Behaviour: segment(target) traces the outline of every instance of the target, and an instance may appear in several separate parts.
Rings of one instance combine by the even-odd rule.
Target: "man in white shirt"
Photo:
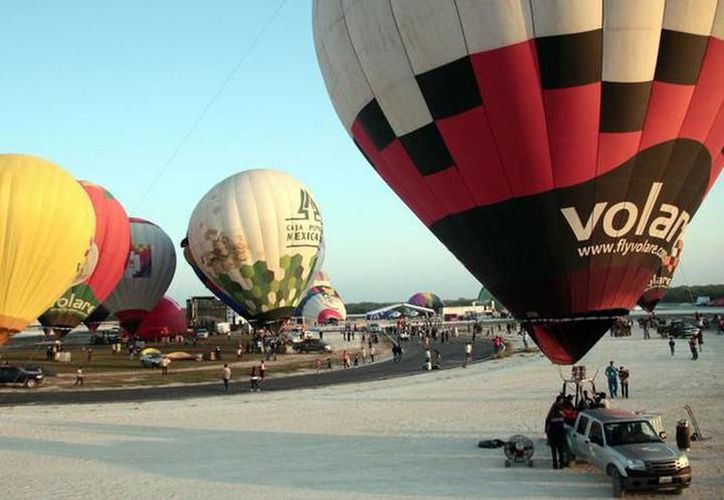
[[[224,363],[222,371],[222,378],[225,392],[228,392],[230,377],[231,379],[231,369],[229,368],[227,363]]]

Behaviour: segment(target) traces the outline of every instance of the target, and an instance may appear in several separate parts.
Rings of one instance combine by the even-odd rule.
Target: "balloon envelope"
[[[314,1],[314,40],[324,79],[336,111],[354,141],[384,180],[484,286],[522,321],[544,353],[557,364],[573,363],[582,357],[608,329],[616,316],[628,313],[722,170],[724,137],[724,7],[721,2],[690,3],[685,10],[680,2],[605,2],[595,0],[584,2],[447,2],[432,0],[384,2]]]
[[[197,277],[209,291],[226,305],[234,310],[238,314],[242,315],[246,311],[242,308],[230,297],[210,280],[200,269],[188,245],[188,238],[184,238],[181,243],[181,247],[183,248],[183,254],[186,261],[192,269]]]
[[[136,336],[142,340],[153,341],[160,338],[178,335],[182,335],[186,333],[187,323],[185,312],[174,300],[169,297],[163,297],[158,302],[154,308],[143,318],[136,332]]]
[[[123,274],[128,257],[130,241],[130,225],[125,211],[121,204],[103,187],[84,181],[79,181],[92,203],[96,221],[95,233],[89,257],[94,266],[91,272],[82,283],[77,284],[68,289],[45,313],[38,318],[42,325],[53,330],[57,336],[62,337],[88,317],[111,293]]]
[[[110,315],[110,313],[102,303],[89,315],[85,318],[83,322],[90,332],[95,332],[98,328]]]
[[[215,186],[203,197],[192,214],[187,233],[190,252],[202,273],[235,303],[235,310],[246,318],[266,322],[283,320],[289,318],[321,264],[321,250],[323,246],[323,223],[317,204],[309,190],[285,173],[262,169],[247,171],[231,176]]]
[[[435,294],[431,292],[420,292],[413,295],[409,298],[407,302],[411,304],[426,308],[435,310],[439,314],[444,306],[444,302]]]
[[[72,176],[54,164],[35,157],[19,155],[0,155],[0,276],[0,345],[12,334],[20,331],[55,302],[74,281],[83,268],[95,229],[95,218],[92,205],[83,189]]]
[[[176,266],[176,258],[174,246],[168,235],[159,227],[151,222],[137,218],[130,218],[131,234],[131,245],[123,276],[103,305],[120,321],[123,328],[133,334],[146,313],[152,310],[167,290],[173,278]]]
[[[327,285],[315,285],[310,288],[301,301],[295,312],[295,316],[302,316],[308,325],[325,325],[332,321],[337,322],[346,320],[346,308],[338,292],[329,285],[329,281],[325,275],[325,280],[321,281],[315,281],[315,283],[323,282]]]

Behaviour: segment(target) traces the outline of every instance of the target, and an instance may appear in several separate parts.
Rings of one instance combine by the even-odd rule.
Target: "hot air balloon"
[[[165,296],[160,299],[156,305],[142,320],[136,332],[136,337],[142,340],[149,341],[156,341],[163,337],[168,337],[178,335],[184,335],[188,326],[184,310],[172,298]]]
[[[91,268],[88,276],[79,283],[70,288],[42,315],[38,319],[46,330],[61,338],[87,318],[108,296],[113,290],[123,274],[128,257],[130,241],[130,227],[127,215],[121,204],[103,187],[84,181],[80,181],[92,203],[96,219],[95,234],[87,262]]]
[[[323,325],[342,322],[346,319],[346,307],[340,295],[331,285],[328,277],[325,272],[320,271],[315,276],[312,285],[302,299],[293,315],[303,317],[305,321],[308,325]]]
[[[259,169],[241,172],[222,181],[211,189],[197,205],[190,220],[187,233],[189,250],[203,275],[235,303],[234,309],[248,320],[254,320],[275,330],[291,315],[321,264],[323,241],[323,223],[317,204],[309,190],[287,174],[273,170]]]
[[[375,170],[467,269],[524,324],[541,349],[554,363],[565,364],[579,360],[611,326],[614,317],[628,313],[720,174],[724,139],[724,2],[646,1],[595,1],[477,1],[413,0],[349,2],[315,0],[313,16],[316,51],[328,92],[342,123]]]
[[[683,249],[683,239],[680,238],[673,247],[671,253],[663,258],[661,265],[649,282],[640,298],[639,297],[638,303],[643,309],[650,313],[654,310],[659,301],[663,298],[670,287],[673,275],[680,261],[680,256]]]
[[[167,234],[159,227],[153,223],[139,218],[130,218],[131,242],[129,255],[123,276],[103,305],[120,321],[121,327],[133,335],[144,316],[155,307],[170,285],[176,268],[176,257],[173,243]]]
[[[74,178],[56,165],[36,157],[20,155],[0,155],[0,256],[0,346],[13,334],[22,330],[58,299],[82,271],[95,229],[95,216],[89,198]]]
[[[417,306],[435,310],[436,313],[441,313],[444,306],[444,302],[435,294],[431,292],[420,292],[413,295],[409,298],[407,302]]]

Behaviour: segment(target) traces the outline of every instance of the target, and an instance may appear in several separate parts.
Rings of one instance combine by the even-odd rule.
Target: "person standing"
[[[673,336],[669,337],[669,342],[668,342],[670,349],[671,356],[674,356],[675,354],[675,341]]]
[[[260,363],[259,368],[259,378],[260,376],[259,383],[259,389],[260,391],[263,387],[264,381],[265,380],[266,368],[265,362],[263,359]]]
[[[465,360],[463,366],[465,369],[472,359],[472,345],[469,341],[465,346],[464,350],[465,356]]]
[[[370,356],[371,362],[374,362],[375,360],[376,350],[374,345],[371,345],[369,349],[370,349]]]
[[[164,356],[161,361],[162,375],[167,375],[168,373],[168,367],[170,363],[171,360],[166,356]]]
[[[696,336],[696,338],[698,345],[699,352],[703,352],[703,345],[704,341],[703,336],[703,328],[704,327],[700,328],[698,333]]]
[[[622,394],[622,398],[629,399],[629,380],[630,374],[629,370],[624,368],[624,366],[621,366],[618,371],[621,389]]]
[[[219,345],[218,344],[215,348],[215,351],[216,359],[220,361],[222,358],[222,351]]]
[[[697,339],[696,337],[692,336],[689,341],[689,345],[692,355],[692,360],[698,360]]]
[[[257,375],[256,370],[257,372],[257,368],[256,366],[252,366],[250,374],[250,391],[253,392],[258,392],[259,390],[259,378]]]
[[[607,378],[610,398],[617,398],[618,382],[618,372],[614,365],[614,361],[610,361],[609,366],[605,369],[605,374]]]
[[[317,375],[320,371],[321,367],[321,360],[318,356],[315,360],[315,368]]]
[[[222,370],[222,379],[224,387],[224,392],[228,392],[229,387],[229,383],[231,376],[231,369],[229,368],[227,363],[224,363]]]
[[[564,454],[565,434],[564,419],[561,413],[560,406],[556,405],[552,410],[547,421],[546,432],[548,443],[551,449],[553,469],[563,468],[564,464]]]
[[[361,352],[362,364],[366,364],[367,362],[367,350],[365,346],[363,344]]]
[[[76,372],[76,379],[74,385],[79,385],[83,386],[84,384],[84,380],[83,367],[79,366]]]

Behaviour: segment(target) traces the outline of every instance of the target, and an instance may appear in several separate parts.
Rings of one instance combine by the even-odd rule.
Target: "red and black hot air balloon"
[[[638,301],[638,305],[642,307],[646,312],[652,313],[659,302],[663,299],[670,287],[674,272],[679,265],[681,253],[683,249],[683,239],[680,238],[673,247],[671,253],[663,258],[661,265],[657,271],[651,278]]]
[[[385,181],[486,288],[523,322],[539,346],[554,363],[565,364],[576,362],[599,340],[617,316],[628,312],[687,225],[722,168],[724,134],[724,2],[593,0],[458,1],[448,0],[382,0],[370,1],[316,0],[313,14],[316,51],[327,88],[339,117],[361,151]]]

